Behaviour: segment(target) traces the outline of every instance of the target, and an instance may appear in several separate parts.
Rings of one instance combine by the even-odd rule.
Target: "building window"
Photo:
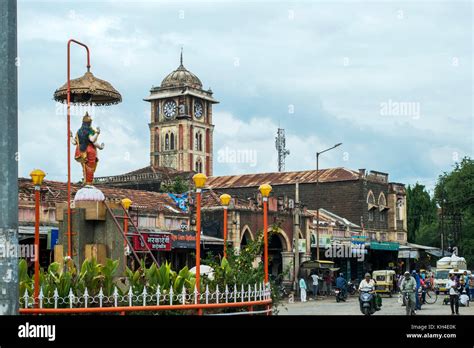
[[[170,143],[169,134],[166,134],[165,137],[165,150],[169,150],[170,148]]]
[[[202,173],[202,163],[200,159],[195,162],[195,166],[196,172],[201,173]]]
[[[397,240],[400,241],[404,241],[405,239],[405,234],[403,233],[397,233]]]
[[[175,149],[175,138],[174,133],[171,133],[170,140],[170,149],[173,150]]]
[[[396,215],[396,219],[399,220],[403,220],[403,207],[404,205],[403,198],[399,198],[400,199],[397,199]]]
[[[386,198],[383,192],[381,192],[378,199],[378,204],[379,206],[383,206],[383,207],[387,206],[386,202]]]
[[[198,131],[195,135],[195,150],[198,151],[202,151],[202,134],[199,132]]]
[[[373,210],[369,210],[368,213],[368,221],[373,221],[374,219],[374,214]]]
[[[380,211],[379,215],[380,219],[381,222],[385,222],[386,218],[386,216],[385,218],[386,212],[384,211]]]
[[[367,203],[370,205],[375,205],[375,200],[374,195],[372,191],[369,191],[367,197]]]

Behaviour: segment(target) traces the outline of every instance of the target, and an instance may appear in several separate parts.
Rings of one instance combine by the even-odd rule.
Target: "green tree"
[[[161,188],[160,187],[161,192],[179,194],[184,193],[189,191],[189,184],[183,177],[178,175],[170,182],[166,183],[162,183]]]
[[[460,216],[460,239],[455,242],[461,256],[465,257],[468,265],[472,266],[474,263],[474,161],[468,157],[464,157],[462,161],[454,165],[454,169],[450,172],[446,172],[439,176],[435,191],[435,198],[448,220],[453,216]],[[449,221],[447,230],[448,234],[452,228]]]
[[[423,240],[431,240],[433,236],[427,236],[426,233],[432,232],[437,219],[437,209],[435,200],[430,195],[423,185],[417,183],[413,186],[407,186],[407,212],[408,234],[408,241],[421,243],[420,238],[421,231],[423,231]],[[430,225],[430,229],[426,227]]]

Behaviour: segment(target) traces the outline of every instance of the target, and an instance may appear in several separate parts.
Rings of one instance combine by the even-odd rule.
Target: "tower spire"
[[[180,61],[180,65],[183,66],[183,47],[181,47]]]

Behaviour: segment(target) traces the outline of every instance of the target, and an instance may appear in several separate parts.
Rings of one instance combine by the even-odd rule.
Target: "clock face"
[[[197,101],[194,104],[194,114],[196,118],[201,118],[203,114],[203,107],[201,102]]]
[[[171,100],[166,102],[165,103],[163,107],[163,113],[165,117],[169,119],[176,115],[177,109],[177,107],[176,102]]]

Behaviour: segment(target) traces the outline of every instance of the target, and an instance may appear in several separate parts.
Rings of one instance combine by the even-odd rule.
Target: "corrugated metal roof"
[[[136,207],[142,210],[163,212],[172,214],[186,214],[177,208],[174,200],[166,193],[162,193],[147,191],[127,189],[118,188],[107,186],[96,185],[95,187],[101,190],[104,194],[107,201],[113,201],[118,202],[124,198],[128,198],[132,200],[132,207]],[[42,202],[54,204],[67,201],[67,183],[62,182],[45,180],[42,187]],[[30,179],[22,178],[18,178],[19,192],[19,200],[28,201],[34,201],[34,187]],[[83,186],[80,184],[71,184],[71,196],[74,197],[75,193]],[[170,209],[170,207],[176,207],[175,209]]]
[[[282,172],[248,174],[229,176],[220,176],[210,177],[207,182],[207,187],[213,188],[246,187],[256,187],[262,184],[279,185],[299,183],[315,183],[317,180],[318,174],[316,170],[310,170],[306,171]],[[341,167],[339,168],[319,169],[319,182],[332,182],[358,180],[359,178],[359,172],[345,168]]]

